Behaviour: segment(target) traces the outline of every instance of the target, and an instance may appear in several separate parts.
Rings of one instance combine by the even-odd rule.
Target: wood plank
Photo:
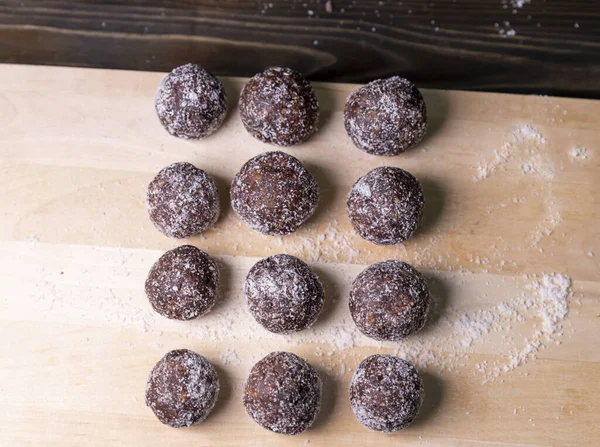
[[[223,129],[205,141],[191,142],[171,138],[159,125],[152,106],[153,92],[163,74],[134,72],[3,65],[0,71],[0,279],[4,292],[0,296],[0,445],[105,445],[109,443],[156,445],[299,445],[308,440],[311,445],[480,445],[594,445],[600,441],[598,418],[600,355],[596,347],[600,298],[597,177],[600,103],[595,101],[434,90],[424,91],[431,119],[430,134],[420,146],[397,158],[370,157],[353,147],[343,128],[341,110],[352,85],[316,84],[325,119],[318,134],[305,145],[285,150],[302,159],[320,182],[324,198],[316,215],[296,234],[283,238],[263,237],[247,229],[227,206],[215,229],[188,240],[217,258],[225,284],[219,304],[208,316],[186,323],[169,321],[153,313],[142,290],[147,271],[164,250],[184,243],[164,237],[149,224],[144,203],[144,188],[158,169],[173,161],[189,160],[217,177],[225,205],[228,182],[246,159],[271,148],[247,136],[233,107],[243,79],[225,78],[233,109]],[[389,258],[403,258],[424,271],[435,298],[435,313],[426,329],[402,343],[379,343],[360,335],[351,321],[346,299],[350,282],[368,263]],[[315,426],[297,437],[276,436],[258,427],[246,416],[240,401],[242,383],[254,361],[275,349],[290,350],[310,360],[325,380],[323,409]],[[295,253],[310,262],[324,282],[327,294],[326,310],[314,328],[294,336],[278,337],[259,328],[246,311],[240,290],[246,272],[258,258],[279,252]],[[406,168],[423,180],[428,206],[423,230],[401,247],[376,247],[356,237],[344,213],[344,199],[353,182],[371,168],[385,164]],[[423,374],[428,397],[415,425],[390,437],[367,431],[354,419],[346,395],[352,372],[363,357],[375,352],[395,353],[413,361]],[[217,367],[224,386],[214,413],[201,426],[176,431],[160,424],[144,404],[143,390],[149,369],[167,350],[186,346],[207,356]],[[558,331],[544,333],[545,292],[554,273],[570,276],[569,313]]]
[[[599,98],[600,89],[598,55],[600,43],[600,4],[594,0],[546,1],[487,0],[385,1],[331,1],[331,12],[327,12],[325,0],[259,2],[196,0],[158,0],[141,2],[77,0],[29,1],[5,0],[0,7],[0,62],[83,66],[158,71],[169,71],[174,67],[191,61],[201,63],[219,75],[250,76],[270,65],[290,66],[319,81],[365,82],[381,77],[401,74],[417,82],[421,87],[567,95]]]

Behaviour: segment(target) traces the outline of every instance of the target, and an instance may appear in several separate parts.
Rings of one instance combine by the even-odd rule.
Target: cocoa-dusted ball
[[[322,382],[314,368],[303,359],[289,352],[273,352],[262,359],[253,366],[244,387],[243,401],[246,411],[253,420],[263,427],[276,433],[295,435],[304,431],[312,425],[320,408]]]
[[[161,82],[155,96],[155,106],[158,117],[161,123],[170,134],[185,139],[197,139],[205,137],[216,131],[222,124],[226,116],[227,108],[226,94],[223,86],[218,79],[199,65],[189,63],[172,70]]]
[[[202,356],[194,352],[184,349],[169,351],[152,369],[147,382],[145,400],[156,416],[161,422],[174,428],[187,427],[203,421],[212,410],[216,402],[220,387],[218,376],[213,366]]]
[[[220,279],[219,271],[215,262],[203,251],[193,246],[185,245],[165,252],[151,268],[145,284],[145,291],[154,310],[167,318],[181,320],[189,320],[205,314],[210,311],[217,299]]]
[[[323,287],[318,278],[308,265],[296,257],[285,254],[278,254],[261,260],[252,267],[247,276],[244,285],[244,293],[246,297],[249,309],[255,319],[264,327],[271,332],[284,334],[302,330],[312,325],[316,320],[323,307],[324,301],[324,292]]]
[[[352,284],[350,293],[349,304],[351,314],[354,321],[361,332],[367,336],[377,340],[386,340],[395,341],[400,340],[420,330],[425,324],[431,301],[429,292],[426,282],[420,273],[407,263],[394,260],[388,260],[370,266],[359,274]]]
[[[358,148],[370,154],[388,156],[396,155],[405,151],[419,142],[425,134],[427,122],[425,102],[420,92],[414,84],[406,79],[396,76],[390,78],[377,80],[359,88],[350,95],[347,101],[344,114],[345,126],[348,134]]]
[[[317,206],[319,198],[319,186],[314,177],[307,171],[299,160],[292,156],[282,152],[277,151],[263,153],[249,160],[234,177],[231,188],[231,203],[234,210],[251,228],[268,235],[286,235],[292,233],[307,220],[314,212]]]
[[[422,382],[415,368],[407,362],[399,358],[389,355],[375,354],[362,361],[353,375],[349,390],[351,406],[354,413],[359,422],[369,429],[389,433],[405,428],[415,419],[421,406],[424,394]]]
[[[317,129],[317,124],[319,116],[319,109],[316,95],[310,83],[299,73],[288,68],[274,67],[256,75],[246,84],[241,93],[239,103],[241,119],[245,127],[250,134],[261,141],[282,146],[291,146],[307,140]]]
[[[179,238],[185,238],[204,231],[214,225],[218,219],[220,211],[219,197],[217,187],[211,176],[189,163],[182,162],[172,164],[162,169],[147,187],[147,203],[150,219],[159,231],[170,237]]]
[[[363,176],[354,184],[348,196],[346,209],[353,226],[360,236],[369,241],[379,245],[390,245],[403,242],[413,234],[421,220],[424,203],[424,196],[418,180],[411,174],[399,168],[393,167],[380,167],[374,169]]]

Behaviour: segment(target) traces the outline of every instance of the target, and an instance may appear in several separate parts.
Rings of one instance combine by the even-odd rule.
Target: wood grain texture
[[[414,80],[420,87],[600,97],[600,3],[594,0],[538,0],[519,2],[515,0],[355,1],[332,1],[332,12],[327,12],[324,0],[255,2],[249,1],[158,0],[141,2],[87,0],[65,1],[22,1],[6,0],[0,3],[0,60],[5,62],[166,71],[189,61],[200,63],[219,75],[250,76],[270,65],[290,66],[308,75],[314,81],[365,82],[376,78],[399,74]]]
[[[3,65],[0,69],[0,286],[0,445],[305,445],[418,445],[471,446],[598,445],[600,357],[597,347],[600,301],[599,164],[600,101],[430,90],[424,91],[431,120],[427,139],[413,150],[394,158],[371,157],[354,148],[342,125],[343,102],[355,85],[320,84],[316,86],[323,113],[320,131],[306,144],[285,150],[300,158],[319,181],[324,196],[316,215],[296,233],[283,239],[262,236],[244,226],[227,205],[215,229],[187,241],[217,257],[223,278],[223,296],[208,316],[188,323],[169,321],[153,313],[142,290],[147,271],[163,251],[184,243],[163,237],[149,222],[144,203],[145,187],[159,169],[174,161],[190,161],[216,176],[225,204],[230,180],[245,160],[272,147],[251,138],[244,130],[234,105],[244,79],[224,78],[232,108],[223,129],[204,141],[190,142],[170,137],[159,125],[151,102],[162,73]],[[400,344],[380,344],[355,333],[346,305],[350,281],[369,263],[389,258],[405,259],[424,271],[436,302],[435,316],[423,332]],[[253,362],[274,349],[295,351],[316,366],[324,380],[323,408],[315,426],[297,437],[276,436],[258,427],[245,414],[240,401],[242,384]],[[249,268],[258,258],[280,252],[296,254],[309,262],[323,280],[327,294],[326,310],[313,329],[290,337],[270,335],[257,326],[246,310],[240,287]],[[402,348],[424,353],[414,359],[424,378],[427,396],[420,418],[409,428],[389,437],[365,430],[353,417],[346,394],[352,371],[364,357],[375,352],[395,353]],[[423,181],[427,203],[423,228],[401,247],[376,247],[357,237],[344,212],[345,196],[356,179],[373,167],[387,164],[407,169]],[[144,385],[149,370],[168,350],[183,347],[202,353],[215,364],[224,386],[213,414],[199,426],[178,431],[161,425],[144,404]],[[568,274],[573,281],[568,314],[559,337],[513,371],[502,370],[540,329],[535,314],[495,329],[463,347],[453,322],[528,295],[543,273]]]

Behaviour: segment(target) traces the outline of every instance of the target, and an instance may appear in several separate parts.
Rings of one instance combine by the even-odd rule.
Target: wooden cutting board
[[[224,79],[232,109],[222,130],[202,141],[190,142],[170,137],[159,125],[153,107],[153,93],[163,74],[67,68],[0,65],[0,445],[114,445],[305,445],[600,445],[600,352],[598,345],[600,314],[600,200],[598,190],[600,174],[600,101],[449,91],[424,91],[430,120],[428,137],[415,149],[394,158],[372,157],[354,148],[344,130],[342,114],[345,98],[356,85],[316,84],[323,115],[320,131],[307,144],[285,150],[302,160],[321,184],[322,200],[316,215],[301,230],[285,238],[264,237],[244,226],[227,204],[228,184],[243,162],[263,151],[276,149],[251,138],[242,127],[234,104],[244,79]],[[165,238],[149,222],[144,203],[146,186],[160,168],[177,161],[190,161],[215,176],[222,191],[223,215],[214,229],[188,240],[219,260],[224,289],[218,305],[208,316],[188,323],[169,321],[153,313],[142,289],[150,265],[166,250],[186,242]],[[368,264],[391,258],[404,260],[425,271],[435,302],[432,319],[422,332],[400,343],[377,343],[357,333],[346,307],[349,282]],[[248,419],[241,404],[241,386],[252,364],[272,350],[288,350],[303,356],[319,370],[324,382],[322,411],[313,427],[295,438],[272,434]],[[313,265],[328,291],[326,309],[314,328],[290,337],[274,336],[259,327],[247,313],[240,288],[247,271],[260,257],[282,252],[298,255]],[[427,200],[424,223],[416,235],[400,247],[378,247],[359,239],[343,211],[347,192],[357,177],[380,165],[401,166],[421,179]],[[393,436],[368,431],[355,420],[346,394],[353,369],[366,355],[379,352],[393,353],[413,361],[423,374],[427,397],[415,424]],[[222,388],[216,408],[204,423],[188,429],[172,429],[159,423],[144,403],[145,382],[150,369],[168,350],[187,347],[209,357],[220,373]]]

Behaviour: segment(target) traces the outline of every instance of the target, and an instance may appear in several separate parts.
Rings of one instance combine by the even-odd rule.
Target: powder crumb
[[[555,334],[560,327],[560,323],[565,319],[568,311],[568,304],[567,299],[570,295],[571,285],[571,278],[563,274],[553,274],[551,275],[544,275],[538,287],[539,295],[542,301],[541,315],[543,324],[543,328],[546,334]]]
[[[593,257],[594,255],[595,254],[591,251],[588,251],[587,254],[589,257]]]
[[[541,134],[539,130],[532,126],[528,124],[524,124],[518,125],[512,127],[510,134],[514,141],[518,142],[530,140],[540,144],[546,144],[547,142],[546,138]]]
[[[503,150],[499,152],[495,150],[494,153],[495,157],[490,161],[484,162],[477,167],[477,173],[474,177],[474,181],[480,181],[485,179],[489,177],[500,165],[504,164],[509,160],[510,154],[508,150]]]
[[[508,134],[509,140],[502,144],[500,150],[494,150],[492,159],[482,161],[476,168],[476,172],[473,177],[473,181],[478,182],[486,179],[499,169],[503,169],[513,159],[520,164],[521,170],[523,174],[533,175],[545,179],[552,179],[554,176],[554,168],[551,163],[544,154],[540,152],[539,147],[547,143],[546,139],[539,130],[528,124],[519,124],[512,127]]]
[[[220,357],[221,361],[224,365],[230,365],[237,366],[241,364],[241,361],[234,350],[229,349],[223,352]]]
[[[531,3],[531,0],[510,0],[510,5],[514,8],[522,8],[527,4]],[[507,4],[506,3],[506,0],[503,0],[503,5]]]
[[[588,153],[587,148],[580,146],[574,146],[569,152],[569,157],[572,162],[580,162],[588,158]]]

